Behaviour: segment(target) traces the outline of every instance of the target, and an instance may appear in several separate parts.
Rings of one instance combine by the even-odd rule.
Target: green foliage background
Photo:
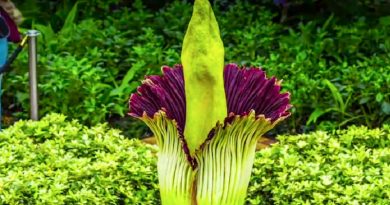
[[[269,76],[274,75],[283,80],[284,90],[292,93],[293,116],[273,133],[300,133],[316,129],[329,130],[346,127],[352,124],[359,124],[374,128],[390,122],[390,41],[388,37],[390,32],[390,15],[385,12],[369,12],[376,8],[387,6],[386,2],[378,2],[370,4],[365,1],[358,1],[357,7],[344,8],[343,12],[338,11],[349,4],[340,5],[336,2],[330,1],[325,4],[315,0],[306,1],[292,1],[286,21],[280,24],[280,10],[270,1],[238,1],[234,3],[223,1],[214,1],[214,9],[219,22],[226,51],[226,62],[234,62],[242,65],[263,67]],[[20,7],[27,17],[23,28],[36,28],[42,32],[39,42],[39,83],[41,115],[52,112],[63,113],[88,125],[109,121],[111,125],[126,131],[126,136],[139,137],[148,132],[141,123],[125,117],[128,109],[127,104],[130,93],[134,92],[144,75],[159,74],[162,65],[173,65],[180,62],[179,56],[184,33],[191,14],[191,3],[184,1],[170,1],[162,5],[147,1],[112,1],[97,1],[64,1],[60,4],[49,1],[31,1],[19,2]],[[3,100],[6,108],[6,114],[18,119],[28,117],[27,56],[24,52],[15,63],[13,71],[5,77]],[[320,7],[317,12],[307,12],[304,8]]]

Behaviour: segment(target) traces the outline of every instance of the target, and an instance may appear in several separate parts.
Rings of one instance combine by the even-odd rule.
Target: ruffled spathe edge
[[[292,107],[289,103],[290,97],[290,93],[280,93],[281,86],[279,81],[275,78],[267,78],[264,71],[258,68],[241,68],[234,64],[227,64],[224,70],[224,83],[227,102],[227,116],[223,122],[216,122],[216,126],[210,131],[208,137],[198,150],[201,150],[215,135],[215,131],[220,127],[225,128],[235,122],[238,118],[250,115],[254,115],[256,119],[261,119],[268,122],[273,127],[291,114],[287,111]],[[155,75],[151,76],[147,76],[142,85],[138,87],[137,93],[131,95],[129,103],[130,107],[129,115],[140,119],[144,121],[153,119],[157,115],[163,115],[168,119],[174,121],[183,150],[186,155],[188,161],[194,170],[197,166],[197,163],[191,155],[184,137],[186,101],[184,88],[183,69],[182,65],[177,65],[172,68],[166,66],[162,67],[163,76],[159,76]]]
[[[290,99],[290,93],[280,93],[281,86],[279,81],[273,77],[269,79],[266,76],[264,71],[258,68],[241,68],[234,64],[227,64],[224,70],[224,82],[227,104],[227,120],[236,115],[246,115],[254,109],[256,115],[263,115],[273,121],[275,121],[280,118],[286,118],[291,114],[287,111],[292,107],[289,103]],[[147,76],[142,85],[138,87],[137,93],[131,95],[129,104],[130,108],[129,115],[137,118],[142,117],[144,111],[150,118],[160,110],[165,111],[169,119],[173,119],[177,122],[179,130],[183,131],[185,127],[186,109],[186,103],[184,87],[183,68],[181,65],[176,65],[172,68],[166,66],[162,67],[163,76],[159,76],[155,75],[151,76]]]

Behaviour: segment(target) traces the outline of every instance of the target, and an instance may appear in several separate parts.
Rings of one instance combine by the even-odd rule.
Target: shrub
[[[39,71],[38,82],[40,106],[40,111],[42,115],[52,112],[62,113],[63,114],[79,120],[88,125],[95,124],[104,121],[108,113],[115,113],[113,108],[118,107],[123,108],[121,98],[110,97],[110,93],[114,88],[112,82],[113,80],[109,72],[99,66],[93,66],[87,58],[78,59],[68,54],[62,55],[47,55],[39,61],[45,66]],[[27,89],[17,89],[23,87],[28,87],[28,76],[25,74],[21,76],[11,76],[8,80],[9,83],[7,87],[16,87],[17,92],[15,93],[18,100],[22,105],[24,110],[29,110],[29,94]],[[118,113],[122,114],[121,109]]]
[[[155,147],[142,144],[138,141],[125,139],[118,130],[108,129],[107,125],[102,124],[89,128],[81,125],[76,121],[65,121],[64,115],[50,114],[38,122],[30,121],[21,121],[0,133],[0,200],[3,204],[160,204],[157,177]],[[367,204],[384,205],[390,203],[390,126],[384,126],[383,129],[369,129],[365,127],[353,127],[330,134],[321,131],[302,135],[279,137],[280,142],[257,153],[247,199],[247,204]]]
[[[154,149],[143,145],[138,141],[124,139],[118,130],[109,129],[105,123],[89,128],[84,127],[76,121],[66,122],[64,115],[52,114],[45,117],[40,122],[20,121],[13,126],[0,132],[0,198],[1,204],[156,204],[159,197],[157,190]]]
[[[257,155],[249,192],[248,201],[251,204],[354,204],[390,204],[390,126],[386,126],[382,129],[376,129],[370,130],[365,127],[353,127],[346,130],[337,131],[334,135],[322,132],[293,136],[281,136],[277,138],[281,141],[271,148],[260,151]]]
[[[172,50],[162,51],[162,38],[156,35],[153,29],[148,28],[131,30],[124,33],[120,29],[128,22],[123,22],[113,17],[108,17],[105,21],[89,19],[83,20],[77,24],[73,24],[74,14],[78,11],[76,6],[68,16],[67,22],[60,31],[56,32],[50,26],[35,24],[36,28],[42,31],[42,36],[39,37],[39,52],[38,73],[40,114],[44,116],[50,112],[62,113],[71,118],[78,119],[82,124],[93,125],[113,116],[124,117],[128,108],[127,104],[129,95],[138,85],[138,80],[146,74],[155,73],[160,69],[154,66],[164,64],[161,62],[177,62],[178,57]],[[19,57],[19,61],[15,62],[13,71],[5,79],[4,103],[8,106],[19,108],[12,114],[26,119],[29,107],[27,83],[28,85],[27,62],[27,53],[23,52]],[[123,12],[123,18],[127,20],[137,18],[130,12]],[[25,111],[23,114],[18,111]],[[135,133],[130,132],[129,136]],[[137,137],[143,134],[136,134]]]

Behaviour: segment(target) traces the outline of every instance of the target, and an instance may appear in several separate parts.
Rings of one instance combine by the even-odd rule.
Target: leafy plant
[[[2,204],[90,204],[158,204],[157,179],[155,173],[156,167],[152,166],[155,162],[155,149],[144,145],[137,141],[125,139],[118,130],[109,129],[106,123],[88,128],[75,121],[66,121],[64,115],[56,114],[50,114],[38,121],[20,121],[0,133],[0,148],[1,152],[0,161],[0,182],[1,186],[0,197]]]
[[[98,66],[92,66],[89,62],[88,58],[77,59],[73,56],[64,54],[60,56],[56,55],[49,55],[45,58],[41,58],[40,61],[44,66],[40,71],[38,82],[40,105],[40,111],[41,115],[52,112],[61,112],[73,118],[82,120],[85,124],[95,124],[105,120],[107,113],[111,113],[123,114],[122,103],[125,103],[120,96],[110,97],[110,92],[115,88],[111,85],[113,80],[108,71]],[[29,110],[28,90],[19,90],[16,94],[18,101],[22,103],[24,110]],[[27,73],[22,76],[17,76],[7,79],[15,86],[28,87]]]
[[[329,89],[334,99],[334,106],[329,108],[324,109],[320,108],[316,108],[310,116],[307,122],[307,125],[309,125],[316,122],[318,118],[326,114],[331,112],[340,114],[339,115],[339,117],[338,126],[342,126],[351,121],[364,116],[354,116],[351,114],[347,113],[347,109],[351,100],[352,95],[351,94],[346,98],[348,99],[344,100],[338,88],[328,80],[326,78],[323,82]]]
[[[83,203],[94,204],[161,204],[159,196],[156,157],[157,147],[145,145],[137,140],[128,140],[117,130],[109,129],[105,123],[88,128],[73,120],[67,120],[62,114],[50,114],[37,121],[20,121],[0,133],[0,182],[1,186],[0,197],[2,203],[9,204],[25,203],[40,204],[48,203],[63,204]],[[358,203],[375,204],[388,204],[390,196],[390,161],[390,127],[371,129],[353,126],[347,129],[328,133],[320,131],[308,134],[278,137],[280,142],[256,154],[246,204],[302,204],[307,203],[332,204],[354,204]]]
[[[381,129],[370,130],[365,127],[352,126],[345,130],[336,131],[332,134],[320,131],[308,134],[293,136],[278,136],[280,142],[269,149],[261,150],[256,157],[253,174],[249,191],[248,204],[372,204],[390,204],[390,169],[389,165],[390,153],[390,126],[385,126]]]
[[[315,129],[324,129],[329,130],[354,124],[360,124],[372,127],[377,127],[390,122],[389,72],[390,28],[386,21],[386,16],[376,18],[357,14],[346,19],[353,19],[347,22],[336,13],[332,15],[322,15],[315,18],[306,13],[284,24],[278,23],[278,14],[271,0],[264,4],[245,1],[224,3],[216,0],[214,8],[221,27],[221,35],[224,42],[226,61],[248,66],[261,67],[270,75],[279,76],[283,79],[289,79],[284,85],[284,89],[292,92],[293,114],[290,119],[276,129],[274,133],[290,132],[295,133],[305,132]],[[121,2],[119,7],[109,3],[100,5],[93,1],[88,6],[85,1],[77,3],[78,8],[74,18],[69,13],[74,7],[75,2],[69,1],[56,7],[52,3],[37,1],[35,6],[31,3],[31,10],[53,11],[50,18],[36,19],[34,25],[44,33],[39,39],[39,59],[44,59],[57,54],[56,60],[60,61],[60,56],[71,55],[76,60],[87,58],[91,67],[100,67],[107,72],[101,83],[111,86],[107,99],[116,104],[104,110],[106,118],[98,117],[102,120],[117,120],[125,114],[127,97],[135,88],[135,84],[145,76],[159,73],[161,65],[172,66],[180,61],[181,42],[184,36],[183,32],[191,15],[191,3],[184,1],[173,1],[157,11],[149,9],[145,1],[137,1],[132,4]],[[27,90],[25,86],[27,67],[27,53],[23,52],[14,63],[14,71],[5,77],[3,97],[5,112],[20,117],[20,113],[28,113],[26,96]],[[348,116],[341,120],[341,115],[338,105],[324,80],[328,80],[336,87],[344,102],[349,98],[344,111]],[[87,12],[98,9],[105,18],[96,18],[92,15],[82,15],[80,8],[91,8]],[[139,125],[132,127],[126,123],[118,122],[126,126],[121,129],[139,134]],[[318,117],[314,124],[313,118],[307,123],[311,115],[315,116],[329,108],[336,108]],[[67,17],[74,23],[62,30]],[[45,72],[47,65],[39,62],[40,73]],[[21,6],[23,14],[28,11]],[[101,11],[101,6],[107,6]],[[61,20],[56,19],[59,14]],[[41,103],[40,107],[47,106]],[[133,76],[128,82],[129,76]]]

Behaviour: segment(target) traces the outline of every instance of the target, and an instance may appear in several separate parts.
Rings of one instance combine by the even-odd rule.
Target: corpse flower
[[[269,79],[260,68],[252,68],[240,67],[234,64],[224,65],[224,49],[217,22],[208,0],[195,0],[192,17],[184,39],[181,57],[182,64],[171,67],[166,66],[162,67],[163,76],[148,76],[137,89],[137,93],[130,95],[130,115],[140,119],[148,125],[154,134],[159,147],[158,162],[158,172],[161,200],[163,205],[244,205],[255,154],[256,144],[261,136],[291,114],[287,111],[291,106],[289,93],[280,93],[280,81],[273,77]]]

